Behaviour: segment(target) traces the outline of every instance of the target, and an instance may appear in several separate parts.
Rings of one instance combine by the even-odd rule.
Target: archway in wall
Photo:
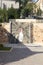
[[[20,31],[20,28],[24,29],[23,30],[23,43],[32,43],[33,42],[32,29],[32,23],[26,22],[16,22],[15,20],[13,21],[12,19],[12,35],[16,37],[14,38],[18,38],[18,35]]]

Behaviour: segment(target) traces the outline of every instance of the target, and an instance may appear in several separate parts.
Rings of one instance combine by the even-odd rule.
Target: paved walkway
[[[3,45],[7,47],[11,47],[15,48],[17,46],[18,47],[22,46],[23,47],[39,47],[43,46],[43,45],[32,43],[30,43],[28,44],[29,43],[21,44],[20,43],[16,44],[12,43],[14,44],[7,43],[9,44],[5,44]]]
[[[22,44],[23,47],[25,46],[25,48],[16,48],[13,46],[13,50],[10,52],[0,52],[0,65],[43,65],[43,46],[36,46],[30,45],[28,46]]]

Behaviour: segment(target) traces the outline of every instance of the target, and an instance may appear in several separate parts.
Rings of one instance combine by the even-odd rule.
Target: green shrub
[[[3,44],[0,44],[1,49],[3,46]]]
[[[40,16],[41,16],[42,12],[40,8],[37,10],[37,15]]]

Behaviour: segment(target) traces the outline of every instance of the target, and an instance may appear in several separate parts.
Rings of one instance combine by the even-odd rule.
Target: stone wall
[[[7,31],[1,26],[0,27],[0,44],[3,43],[9,42],[8,41]]]
[[[8,43],[9,41],[8,35],[10,32],[10,23],[0,23],[0,44],[3,43]]]
[[[36,43],[43,43],[43,23],[33,23],[33,42]]]
[[[7,33],[11,33],[11,30],[12,30],[12,35],[15,36],[16,39],[18,34],[19,34],[19,31],[21,27],[23,29],[23,35],[24,35],[24,38],[23,38],[23,43],[31,43],[32,42],[33,43],[34,42],[34,43],[43,43],[43,20],[36,20],[36,19],[16,19],[16,20],[15,19],[10,21],[10,23],[1,23],[2,24],[2,27],[0,27],[0,43],[2,41],[2,42],[8,42],[8,36]],[[11,22],[12,22],[12,26],[11,26]],[[10,30],[10,29],[12,29]]]
[[[5,28],[10,34],[10,23],[1,23],[3,28]]]
[[[23,43],[31,43],[36,42],[34,43],[38,42],[36,43],[43,42],[43,22],[42,24],[43,20],[30,19],[14,19],[16,20],[11,20],[12,22],[12,32],[13,36],[15,36],[16,37],[19,33],[19,29],[22,28],[23,28],[23,34],[24,36]],[[40,31],[40,29],[41,29],[41,30]]]

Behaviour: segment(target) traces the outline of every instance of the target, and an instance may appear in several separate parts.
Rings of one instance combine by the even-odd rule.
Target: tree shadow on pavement
[[[43,53],[43,52],[34,52],[32,51],[23,44],[20,44],[26,47],[24,48],[12,48],[14,49],[10,52],[0,52],[0,64],[3,63],[2,65],[4,65],[8,63],[15,62],[20,60],[31,56],[37,54]]]

